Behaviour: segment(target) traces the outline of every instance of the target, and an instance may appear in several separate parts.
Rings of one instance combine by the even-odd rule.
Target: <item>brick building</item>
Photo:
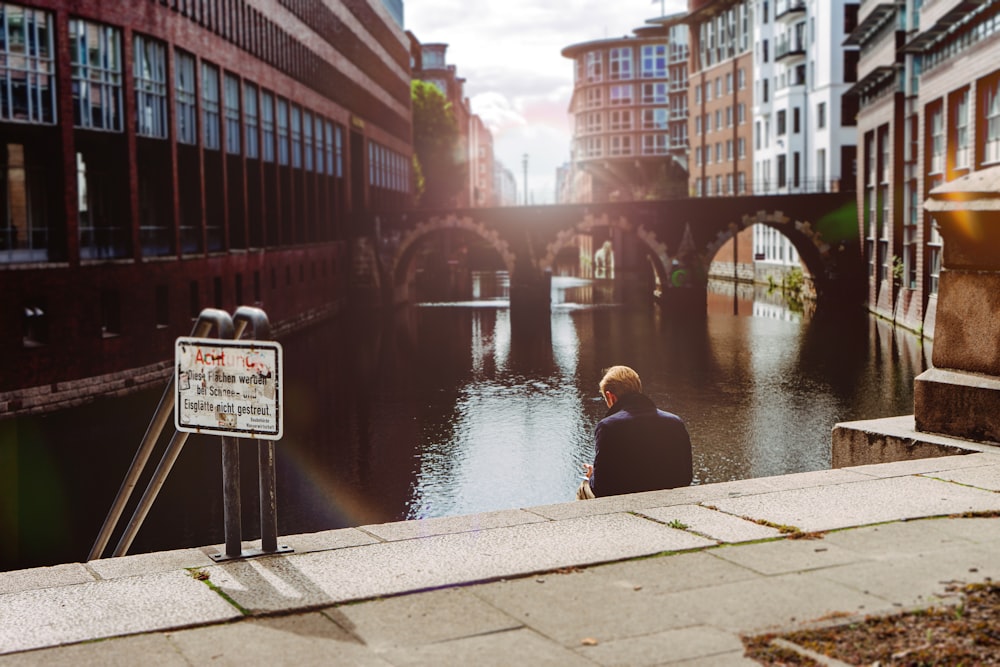
[[[404,205],[409,201],[411,141],[408,43],[400,25],[379,0],[355,2],[293,2],[289,0],[42,0],[28,4],[0,2],[0,197],[0,272],[5,288],[0,295],[0,414],[74,403],[97,393],[117,392],[163,379],[175,337],[190,333],[192,318],[208,305],[231,311],[240,304],[261,304],[279,333],[336,311],[346,296],[352,239],[362,236],[365,210]]]
[[[970,5],[953,0],[939,0],[930,4],[909,0],[897,3],[861,3],[858,25],[848,40],[860,47],[859,81],[852,89],[858,100],[859,166],[857,175],[859,224],[868,263],[869,309],[904,326],[933,337],[943,240],[922,205],[933,187],[1000,161],[1000,2],[992,1]]]

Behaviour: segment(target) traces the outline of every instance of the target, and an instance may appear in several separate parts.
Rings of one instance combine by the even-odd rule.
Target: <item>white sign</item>
[[[229,341],[201,338],[177,338],[175,350],[175,425],[178,431],[225,435],[236,437],[277,440],[282,438],[282,370],[283,352],[280,344],[272,341]]]

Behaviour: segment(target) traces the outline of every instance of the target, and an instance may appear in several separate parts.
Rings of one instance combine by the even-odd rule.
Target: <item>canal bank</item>
[[[948,582],[1000,579],[1000,448],[970,454],[802,473],[473,515],[373,525],[281,538],[295,553],[215,564],[210,547],[0,573],[0,665],[156,662],[162,664],[313,662],[390,665],[437,664],[743,664],[741,636],[934,604],[945,595]]]

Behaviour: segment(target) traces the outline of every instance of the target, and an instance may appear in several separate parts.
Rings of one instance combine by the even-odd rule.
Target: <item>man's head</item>
[[[601,394],[610,406],[624,395],[642,393],[641,381],[637,373],[629,367],[618,365],[606,369],[599,385]],[[609,392],[613,397],[608,397]]]

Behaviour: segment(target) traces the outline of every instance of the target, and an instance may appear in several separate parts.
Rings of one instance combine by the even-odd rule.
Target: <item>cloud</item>
[[[631,34],[633,29],[660,15],[660,4],[646,0],[576,0],[559,3],[534,0],[506,0],[501,3],[476,2],[473,9],[466,0],[406,0],[406,26],[424,43],[448,43],[447,62],[456,66],[458,75],[466,80],[465,89],[473,109],[493,132],[495,154],[517,175],[519,187],[523,187],[522,157],[529,153],[529,187],[537,203],[552,202],[556,167],[568,161],[572,136],[568,110],[573,84],[573,63],[561,55],[561,51],[572,44]],[[686,10],[686,1],[669,0],[664,7],[667,14]]]

